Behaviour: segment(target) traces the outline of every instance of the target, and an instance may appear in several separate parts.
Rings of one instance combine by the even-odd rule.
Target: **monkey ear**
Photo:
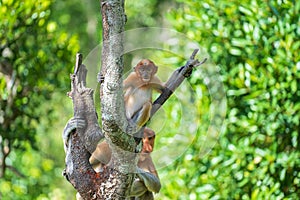
[[[155,74],[157,72],[158,68],[159,67],[153,64],[153,69],[154,69],[152,74]]]
[[[133,67],[133,69],[137,76],[140,77],[140,73],[138,71],[138,66],[134,66],[136,67]]]

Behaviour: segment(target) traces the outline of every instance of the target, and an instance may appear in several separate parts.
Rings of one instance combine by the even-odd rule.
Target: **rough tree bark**
[[[124,0],[108,0],[101,3],[103,34],[103,41],[101,71],[101,89],[100,93],[102,117],[102,130],[108,143],[112,150],[112,156],[110,166],[110,175],[113,179],[112,184],[113,188],[110,192],[113,199],[125,199],[129,192],[135,175],[134,173],[137,163],[137,157],[135,151],[137,145],[131,135],[125,133],[128,123],[125,116],[122,86],[123,62],[123,35],[126,18],[124,10]]]
[[[129,192],[135,176],[137,161],[137,153],[141,148],[141,142],[135,139],[134,135],[127,132],[129,124],[125,116],[122,85],[123,61],[123,39],[122,34],[125,25],[124,0],[109,0],[101,2],[101,6],[103,23],[103,39],[102,66],[99,78],[101,85],[100,93],[102,128],[98,125],[93,96],[93,90],[86,87],[86,67],[81,63],[82,59],[78,53],[74,72],[71,76],[71,92],[67,93],[73,99],[74,113],[74,118],[85,121],[81,127],[76,120],[75,123],[68,123],[64,131],[64,140],[66,155],[66,168],[63,173],[66,178],[80,194],[82,198],[87,200],[94,199],[125,199]],[[152,116],[170,96],[186,77],[190,76],[194,67],[198,66],[207,60],[200,62],[194,58],[198,50],[195,50],[186,65],[176,70],[166,84],[166,89],[153,104]],[[112,150],[112,159],[108,166],[105,166],[101,172],[96,173],[89,163],[90,154],[94,151],[98,142],[105,138]]]

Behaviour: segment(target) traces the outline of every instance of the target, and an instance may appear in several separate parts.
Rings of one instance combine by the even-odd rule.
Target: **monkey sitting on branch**
[[[140,152],[140,142],[118,126],[115,118],[118,116],[108,110],[102,110],[102,129],[98,124],[93,97],[93,90],[86,88],[86,67],[81,63],[81,53],[76,60],[76,64],[74,72],[71,76],[71,91],[67,95],[72,98],[74,111],[74,117],[67,124],[64,130],[63,135],[64,144],[66,155],[66,167],[63,173],[65,177],[81,195],[85,199],[122,199],[131,198],[132,193],[139,178],[146,187],[148,191],[152,192],[159,191],[161,186],[158,177],[149,169],[151,173],[144,169],[136,156],[135,152]],[[204,63],[206,59],[200,62],[194,58],[198,50],[195,50],[185,66],[180,67],[175,71],[164,85],[154,77],[157,69],[152,61],[146,60],[139,65],[135,70],[140,71],[150,68],[149,72],[145,72],[144,78],[140,78],[142,72],[134,72],[129,75],[129,84],[124,81],[125,97],[125,111],[129,110],[126,118],[133,123],[137,123],[139,127],[143,127],[146,123],[168,99],[185,78],[190,76],[194,67],[198,66]],[[114,167],[105,166],[103,170],[97,173],[92,167],[89,161],[91,154],[97,147],[98,142],[105,138],[111,147]],[[116,106],[110,106],[111,100],[115,102],[121,91],[117,93],[109,91],[114,91],[117,81],[112,83],[104,79],[103,88],[108,89],[107,95],[101,98],[104,107],[112,108],[119,108]],[[152,105],[147,105],[151,101],[153,89],[163,93],[154,101]],[[147,184],[145,177],[149,180]],[[136,199],[143,197],[137,197],[133,195]],[[135,100],[139,104],[134,104]],[[131,173],[131,170],[136,170]],[[136,88],[138,92],[135,93]]]
[[[152,104],[152,91],[155,90],[161,93],[163,93],[165,87],[159,78],[155,75],[158,67],[149,59],[143,59],[134,67],[134,71],[130,73],[128,77],[123,81],[123,88],[125,92],[124,96],[126,115],[127,119],[129,120],[137,126],[137,129],[140,129],[149,119],[151,114]]]

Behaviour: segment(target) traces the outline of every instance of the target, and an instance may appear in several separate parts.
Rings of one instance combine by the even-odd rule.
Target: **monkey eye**
[[[146,67],[141,67],[141,70],[144,71],[151,71],[153,70],[149,67],[148,67],[144,66]]]
[[[147,138],[150,140],[154,139],[154,136],[152,136]]]
[[[149,68],[145,67],[141,67],[139,70],[143,72],[150,72],[152,70]]]

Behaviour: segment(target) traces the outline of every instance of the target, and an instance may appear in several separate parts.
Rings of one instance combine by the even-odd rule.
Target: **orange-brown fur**
[[[155,166],[153,162],[150,154],[153,150],[155,141],[155,132],[145,126],[143,140],[143,147],[138,162],[138,167],[144,172],[139,174],[138,175],[139,179],[135,180],[133,184],[132,190],[130,196],[134,199],[138,200],[138,199],[142,200],[153,199],[153,192],[158,192],[160,188],[160,184],[159,178]],[[111,158],[111,150],[108,144],[104,141],[98,145],[96,149],[93,153],[90,159],[90,162],[94,169],[98,172],[101,170],[104,165],[108,164]],[[158,190],[156,189],[155,190],[152,188],[159,188]]]
[[[138,63],[134,69],[134,72],[130,73],[128,77],[123,81],[123,85],[125,93],[124,96],[126,115],[126,117],[134,122],[138,127],[142,127],[149,119],[152,106],[152,93],[153,89],[159,92],[163,92],[164,88],[163,84],[157,76],[155,75],[157,71],[157,67],[151,60],[147,59],[143,59]]]

